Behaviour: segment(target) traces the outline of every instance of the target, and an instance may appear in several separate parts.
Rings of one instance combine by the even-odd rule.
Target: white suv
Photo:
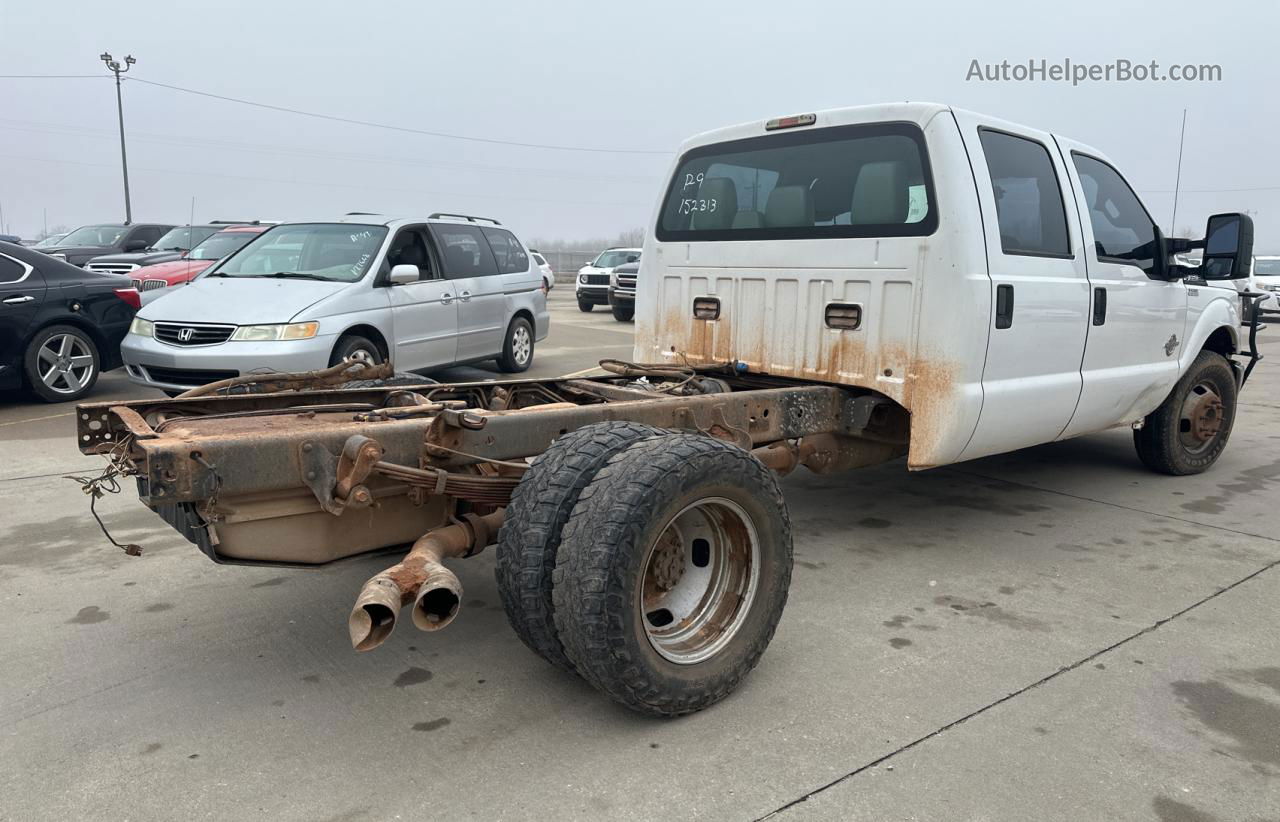
[[[121,347],[128,374],[134,381],[173,392],[250,372],[296,372],[323,368],[349,358],[394,362],[397,371],[416,371],[491,359],[505,372],[524,372],[532,362],[535,341],[545,339],[550,324],[540,271],[516,236],[493,219],[436,213],[420,219],[396,219],[352,213],[336,221],[275,225],[238,251],[218,262],[189,285],[142,308]]]
[[[637,262],[641,256],[641,248],[610,248],[600,253],[595,260],[580,268],[576,280],[575,293],[580,311],[590,312],[595,305],[609,305],[608,295],[612,271],[616,266],[631,262]]]

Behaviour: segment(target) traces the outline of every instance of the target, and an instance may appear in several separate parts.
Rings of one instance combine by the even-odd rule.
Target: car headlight
[[[267,341],[308,339],[317,336],[319,326],[318,322],[275,325],[239,326],[229,339],[239,341]]]
[[[585,284],[586,284],[588,280],[588,276],[585,274],[579,274],[579,282]]]
[[[140,317],[135,316],[132,321],[129,330],[129,334],[145,337],[154,337],[154,328],[153,323]]]

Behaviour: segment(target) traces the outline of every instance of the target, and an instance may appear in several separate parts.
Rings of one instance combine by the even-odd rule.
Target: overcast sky
[[[1280,64],[1276,49],[1280,6],[1270,2],[1074,2],[1035,9],[1031,3],[831,2],[416,2],[228,1],[201,5],[131,0],[60,3],[0,0],[0,74],[102,74],[104,79],[0,80],[0,207],[9,230],[29,237],[49,226],[123,219],[114,90],[97,55],[136,56],[135,77],[247,100],[416,129],[527,143],[669,153],[690,134],[732,123],[839,106],[902,100],[942,101],[1043,128],[1095,145],[1115,160],[1168,232],[1183,107],[1189,109],[1178,226],[1201,227],[1210,212],[1250,210],[1258,226],[1257,251],[1280,252]],[[126,82],[125,111],[135,221],[187,222],[194,196],[196,219],[310,219],[356,210],[412,215],[439,210],[493,215],[530,238],[605,236],[648,223],[672,155],[558,151],[446,139],[321,120]],[[974,58],[984,63],[1033,59],[1220,64],[1221,82],[1140,83],[975,82],[964,79]]]

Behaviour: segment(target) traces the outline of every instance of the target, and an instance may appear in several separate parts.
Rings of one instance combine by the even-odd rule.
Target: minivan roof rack
[[[452,213],[438,212],[429,215],[429,219],[446,218],[444,217],[466,220],[473,223],[481,220],[489,222],[495,225],[502,225],[499,221],[493,218]]]

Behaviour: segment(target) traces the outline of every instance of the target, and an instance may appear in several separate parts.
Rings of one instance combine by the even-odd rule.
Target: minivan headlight
[[[229,339],[239,341],[265,341],[309,339],[317,335],[319,326],[318,322],[275,325],[239,326]]]
[[[154,337],[154,328],[153,323],[140,317],[135,315],[131,323],[129,330],[129,334],[145,337]]]

